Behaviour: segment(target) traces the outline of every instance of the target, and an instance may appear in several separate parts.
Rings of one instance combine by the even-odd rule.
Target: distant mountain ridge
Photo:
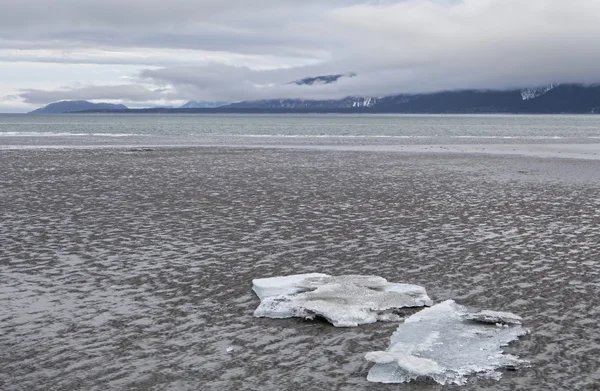
[[[68,101],[58,102],[37,110],[32,113],[97,112],[176,113],[196,112],[201,113],[309,113],[379,113],[436,114],[500,113],[527,114],[553,114],[568,113],[573,114],[600,113],[600,84],[590,85],[566,84],[552,84],[545,86],[508,90],[464,90],[417,94],[402,94],[380,97],[360,97],[352,96],[335,100],[274,99],[239,102],[225,105],[196,107],[192,104],[176,108],[128,109],[123,105],[115,105],[103,103],[95,104],[84,101]],[[331,75],[301,80],[307,80],[305,86],[309,88],[316,83],[335,83],[344,75]]]
[[[126,106],[121,104],[99,103],[94,103],[83,100],[79,100],[75,101],[62,101],[49,104],[43,107],[30,112],[30,114],[60,114],[65,113],[86,111],[95,110],[129,110]]]
[[[214,108],[227,105],[231,103],[231,102],[208,101],[207,101],[189,101],[182,106],[178,107],[184,109],[193,108]]]
[[[350,108],[371,107],[377,103],[377,98],[367,97],[349,97],[337,100],[310,100],[288,99],[279,99],[252,101],[245,101],[231,104],[223,107],[226,108],[264,108],[287,109],[297,109],[320,108],[324,109],[341,108]]]
[[[407,112],[505,112],[519,111],[524,107],[513,93],[515,91],[484,91],[466,90],[464,91],[442,92],[427,94],[404,94],[381,97],[359,97],[351,96],[335,100],[274,99],[251,101],[245,101],[231,104],[225,107],[231,108],[258,109],[306,109],[326,110],[371,108],[375,111]],[[351,72],[344,74],[333,74],[306,78],[289,83],[305,86],[332,84],[344,77],[355,77],[357,73]],[[531,88],[523,88],[519,92],[522,101],[536,99],[561,85],[559,84],[550,84],[550,85]],[[459,102],[451,102],[447,99],[459,99]]]
[[[509,90],[465,90],[418,94],[403,94],[381,97],[348,97],[336,100],[275,99],[241,102],[222,107],[223,109],[268,110],[291,110],[323,112],[350,111],[381,113],[566,113],[600,113],[600,85],[551,84],[546,86]]]

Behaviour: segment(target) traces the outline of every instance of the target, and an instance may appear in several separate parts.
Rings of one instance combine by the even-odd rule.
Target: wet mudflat
[[[0,152],[0,389],[5,390],[437,390],[543,390],[554,389],[595,390],[600,386],[600,329],[600,161],[499,156],[222,148],[157,148],[153,150],[116,149],[10,150]],[[531,334],[506,349],[532,362],[530,368],[504,372],[500,382],[474,378],[463,388],[430,384],[387,385],[367,383],[366,376],[371,364],[364,360],[364,352],[385,349],[398,323],[380,323],[349,329],[295,319],[258,319],[251,316],[259,301],[251,290],[251,278],[310,272],[334,274],[375,274],[392,281],[424,285],[435,302],[451,299],[470,307],[513,312],[522,316]]]

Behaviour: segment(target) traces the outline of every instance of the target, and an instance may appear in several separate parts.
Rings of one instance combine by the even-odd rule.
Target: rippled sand
[[[468,306],[513,312],[523,316],[532,333],[507,349],[532,362],[530,368],[504,372],[501,382],[473,378],[463,390],[591,390],[599,388],[600,323],[600,162],[501,156],[210,148],[147,150],[13,150],[0,152],[0,390],[442,390],[435,384],[381,385],[365,381],[370,364],[362,358],[366,351],[385,349],[397,323],[379,323],[354,329],[337,329],[318,321],[255,319],[251,314],[259,302],[250,289],[252,277],[319,271],[334,274],[377,274],[391,281],[424,285],[436,302],[450,298]]]

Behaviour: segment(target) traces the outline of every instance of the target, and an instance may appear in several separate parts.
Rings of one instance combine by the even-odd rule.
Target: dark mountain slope
[[[512,112],[515,108],[522,100],[520,93],[517,89],[512,91],[452,91],[429,94],[403,95],[389,97],[379,100],[377,104],[372,107],[373,112],[423,113],[481,113]]]
[[[514,112],[531,113],[544,113],[548,114],[553,113],[596,113],[600,112],[600,85],[596,85],[588,86],[567,84],[556,87],[542,95],[534,99],[523,100]]]
[[[33,111],[29,114],[57,114],[73,112],[77,112],[95,110],[129,110],[126,106],[120,104],[100,103],[94,103],[87,101],[59,101],[48,105]]]

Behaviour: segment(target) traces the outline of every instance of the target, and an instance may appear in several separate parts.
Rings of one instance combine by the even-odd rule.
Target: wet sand
[[[255,319],[251,314],[259,302],[251,290],[251,278],[317,271],[333,274],[377,274],[391,281],[424,285],[435,301],[450,299],[475,308],[509,311],[522,315],[531,334],[506,349],[532,362],[530,368],[504,372],[500,382],[473,378],[463,390],[593,390],[599,388],[600,322],[600,161],[494,155],[227,148],[159,148],[152,150],[103,149],[11,150],[0,151],[0,389],[8,390],[454,390],[433,384],[383,385],[365,381],[370,364],[362,358],[366,351],[385,349],[397,323],[380,323],[352,329],[336,329],[325,323],[297,320]]]

